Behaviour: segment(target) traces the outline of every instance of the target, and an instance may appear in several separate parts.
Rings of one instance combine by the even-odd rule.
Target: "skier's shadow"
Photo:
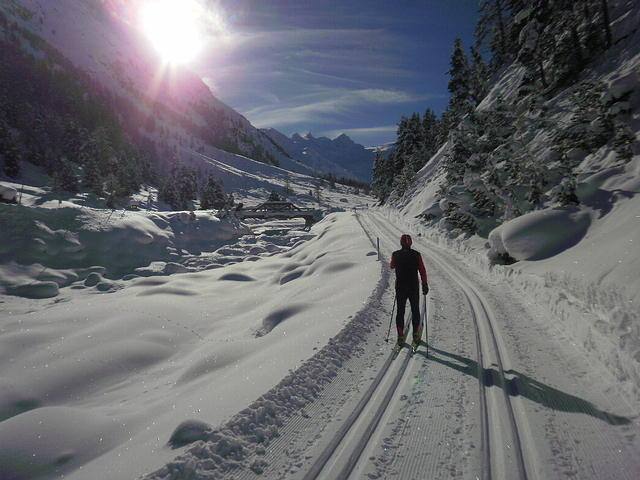
[[[548,408],[561,411],[587,414],[606,422],[611,425],[625,425],[631,422],[630,418],[609,413],[598,408],[590,402],[542,383],[522,373],[512,370],[504,371],[506,377],[506,391],[512,396],[520,395],[530,400]],[[421,350],[415,352],[428,359],[478,379],[478,366],[477,362],[462,356],[429,346],[429,354]],[[503,389],[503,379],[495,368],[485,368],[482,373],[482,377],[485,387],[496,386]],[[442,357],[449,357],[451,360]]]

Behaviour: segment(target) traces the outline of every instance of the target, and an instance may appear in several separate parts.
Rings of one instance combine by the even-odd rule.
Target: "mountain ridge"
[[[325,136],[315,137],[310,131],[305,134],[293,133],[290,137],[274,128],[265,128],[260,130],[284,150],[294,159],[320,172],[333,174],[340,177],[352,178],[362,181],[370,182],[375,153],[354,141],[345,132],[332,139]]]

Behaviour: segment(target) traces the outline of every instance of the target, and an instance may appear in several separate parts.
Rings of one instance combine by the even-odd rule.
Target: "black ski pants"
[[[396,327],[397,325],[398,336],[402,336],[404,332],[404,320],[406,304],[407,300],[409,300],[412,314],[412,320],[413,332],[414,338],[418,333],[420,318],[419,295],[419,289],[396,289],[397,305]]]

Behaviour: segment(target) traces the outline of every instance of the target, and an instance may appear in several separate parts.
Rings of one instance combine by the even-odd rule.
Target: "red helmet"
[[[407,234],[403,234],[401,237],[400,242],[402,247],[405,248],[410,248],[412,244],[412,240],[411,236]]]

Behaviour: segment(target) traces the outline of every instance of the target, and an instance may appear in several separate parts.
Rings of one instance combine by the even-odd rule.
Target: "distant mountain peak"
[[[346,145],[355,144],[355,143],[346,133],[342,133],[332,141],[335,142],[339,144]]]
[[[367,181],[371,180],[372,169],[375,153],[352,140],[347,134],[343,133],[333,139],[323,136],[315,137],[310,131],[304,134],[294,133],[289,137],[274,129],[269,129],[270,134],[291,157],[319,172],[332,173],[341,176]]]

